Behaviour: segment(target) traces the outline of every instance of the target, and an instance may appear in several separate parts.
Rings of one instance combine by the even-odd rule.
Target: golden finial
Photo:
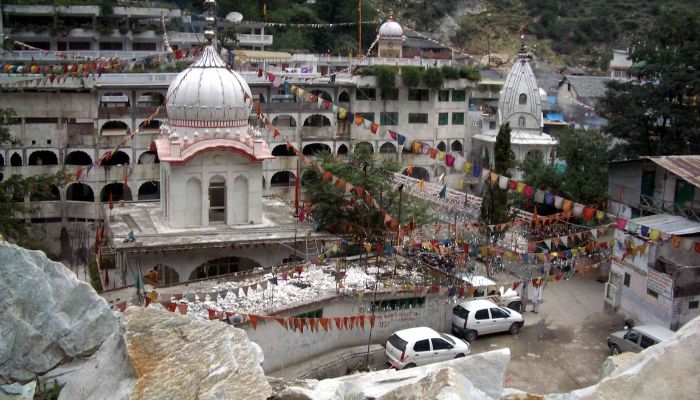
[[[388,15],[388,20],[393,21],[394,19],[394,14],[393,9],[390,8]]]

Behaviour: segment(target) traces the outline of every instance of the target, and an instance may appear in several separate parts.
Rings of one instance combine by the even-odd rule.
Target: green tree
[[[482,201],[481,214],[481,218],[482,222],[488,225],[504,223],[510,219],[507,189],[503,190],[499,188],[497,183],[492,183],[489,178],[485,184],[485,194]],[[510,146],[510,136],[511,128],[507,122],[500,127],[496,140],[494,151],[494,167],[492,171],[505,176],[510,176],[509,170],[515,166],[515,157]]]
[[[633,158],[644,156],[700,153],[700,111],[696,98],[700,90],[700,16],[691,10],[679,8],[663,11],[653,26],[636,36],[630,57],[635,63],[630,70],[635,79],[628,82],[613,81],[609,83],[607,92],[598,105],[598,112],[609,121],[604,131],[621,140],[617,145],[619,158]]]
[[[379,242],[395,238],[395,233],[390,232],[377,208],[371,204],[367,204],[365,195],[360,196],[356,193],[348,193],[331,182],[323,180],[323,175],[315,165],[308,165],[302,178],[306,188],[306,197],[315,207],[313,213],[315,219],[325,228],[333,230],[342,230],[350,225],[357,234],[373,242]],[[320,164],[324,170],[348,183],[359,186],[368,191],[371,195],[390,216],[399,219],[399,192],[392,183],[391,175],[399,170],[398,163],[375,156],[360,146],[354,154],[348,154],[347,158],[337,158],[326,152],[316,154],[321,158]],[[425,202],[410,197],[404,191],[402,199],[401,225],[407,225],[412,219],[417,225],[431,221]]]
[[[33,210],[24,204],[25,197],[32,196],[39,199],[50,197],[52,186],[61,186],[64,180],[64,173],[60,172],[52,176],[47,175],[24,177],[17,175],[12,175],[0,181],[0,234],[7,240],[11,240],[24,245],[31,243],[31,239],[27,234],[27,225],[22,219],[18,218],[19,214],[29,213]],[[13,138],[7,126],[16,121],[16,115],[13,110],[0,108],[0,146],[7,144],[16,145],[20,143]]]
[[[520,167],[523,172],[523,180],[535,188],[539,188],[583,204],[594,205],[602,204],[607,200],[608,182],[607,170],[608,160],[608,149],[610,145],[610,139],[599,132],[578,130],[567,130],[559,136],[558,156],[565,166],[563,170],[554,165],[547,165],[541,155],[528,157],[522,162]]]

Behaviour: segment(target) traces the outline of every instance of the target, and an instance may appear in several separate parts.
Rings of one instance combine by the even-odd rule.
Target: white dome
[[[167,94],[167,114],[171,126],[208,126],[203,122],[217,122],[215,126],[247,126],[251,108],[252,95],[249,86],[239,74],[228,68],[213,46],[207,46],[200,57],[189,67],[177,76],[170,85]]]
[[[400,24],[393,20],[394,19],[390,19],[385,22],[380,26],[378,34],[380,38],[401,38],[403,35],[403,30]]]

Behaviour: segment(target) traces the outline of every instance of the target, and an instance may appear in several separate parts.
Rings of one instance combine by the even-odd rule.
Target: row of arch
[[[310,143],[302,147],[302,155],[311,156],[319,152],[325,152],[332,153],[332,149],[329,145],[322,143]],[[294,150],[285,144],[281,144],[274,147],[272,151],[272,156],[280,157],[295,156]],[[385,142],[378,148],[378,153],[383,154],[397,154],[397,146],[392,142]],[[356,152],[362,149],[370,153],[375,153],[374,146],[371,142],[360,142],[354,145],[354,151]],[[455,152],[460,152],[464,150],[460,140],[454,140],[450,145],[450,151]],[[336,155],[344,155],[348,153],[349,149],[347,145],[341,144],[336,151]],[[445,152],[447,151],[447,145],[445,141],[440,141],[437,146],[438,150]]]
[[[31,153],[28,158],[26,165],[30,166],[37,165],[58,165],[59,161],[55,152],[48,150],[38,150]],[[67,154],[64,161],[64,165],[89,165],[93,164],[93,158],[84,151],[78,150],[74,150]],[[131,157],[125,152],[121,151],[117,151],[107,159],[102,160],[100,165],[104,166],[121,165],[127,165],[131,163]],[[137,160],[137,164],[159,164],[159,159],[156,152],[150,150],[141,153]],[[9,159],[9,166],[23,166],[23,160],[19,152],[13,152]],[[5,166],[5,161],[3,155],[0,153],[0,166]]]
[[[100,202],[108,202],[111,196],[114,202],[122,200],[129,201],[133,200],[131,189],[122,183],[111,183],[104,186],[101,190],[99,196]],[[95,195],[91,186],[80,182],[76,182],[68,185],[65,191],[65,200],[69,201],[90,202],[95,202]],[[156,200],[160,199],[160,185],[158,181],[148,181],[141,184],[137,192],[137,200]],[[53,185],[45,190],[30,197],[30,201],[34,202],[49,201],[60,201],[62,196],[61,191],[57,186]],[[24,198],[15,198],[15,201],[24,201]]]
[[[226,256],[206,261],[194,269],[189,275],[188,279],[189,281],[214,277],[253,269],[262,266],[257,262],[249,258],[232,256]],[[158,285],[171,285],[180,283],[180,273],[175,269],[167,265],[159,264],[144,273],[144,278],[149,282]]]
[[[100,135],[109,135],[128,134],[132,131],[129,126],[126,122],[118,120],[109,120],[104,123],[100,128]],[[145,120],[139,124],[139,131],[144,132],[148,131],[155,132],[159,131],[162,124],[162,121],[154,119],[152,120]]]
[[[106,92],[100,98],[100,107],[109,107],[109,105],[113,104],[121,106],[131,106],[131,97],[123,92]],[[135,105],[138,107],[157,107],[163,105],[165,101],[165,97],[164,94],[157,92],[147,92],[139,94]],[[124,99],[124,101],[120,100]]]

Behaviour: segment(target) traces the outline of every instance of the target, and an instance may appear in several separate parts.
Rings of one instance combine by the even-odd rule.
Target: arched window
[[[374,149],[371,143],[367,142],[360,142],[355,145],[354,152],[356,155],[359,151],[363,151],[371,154],[374,153]]]
[[[137,107],[157,107],[163,105],[165,99],[164,98],[163,94],[155,92],[148,92],[140,95],[137,99]]]
[[[211,178],[208,189],[209,199],[209,223],[226,223],[226,181],[224,177],[218,175]]]
[[[45,151],[36,151],[31,153],[28,160],[28,165],[58,165],[58,160],[54,152],[43,150]]]
[[[60,192],[57,186],[51,184],[51,187],[45,190],[30,193],[30,201],[34,202],[51,201],[60,201]]]
[[[10,160],[10,165],[13,166],[22,166],[22,158],[19,154],[15,152],[11,157]]]
[[[5,161],[3,156],[4,155],[0,154],[0,167],[5,165]]]
[[[138,194],[138,200],[156,200],[160,199],[160,191],[159,182],[155,181],[149,181],[144,183],[139,187]]]
[[[322,143],[312,143],[303,147],[302,152],[303,155],[311,156],[316,155],[316,153],[322,152],[326,152],[330,153],[331,152],[331,148],[327,145]]]
[[[349,151],[347,146],[345,144],[341,144],[338,148],[337,151],[337,155],[347,155],[348,151]]]
[[[282,157],[294,156],[295,154],[294,150],[290,147],[288,148],[286,144],[282,144],[284,145],[279,145],[273,148],[272,153],[273,156]]]
[[[100,132],[101,136],[116,136],[125,135],[129,133],[129,129],[128,125],[124,122],[120,121],[109,121],[102,125]]]
[[[338,102],[345,103],[349,103],[350,101],[350,96],[348,92],[344,91],[342,92],[341,92],[338,98]]]
[[[386,154],[394,154],[398,151],[396,147],[393,143],[389,142],[385,142],[387,143],[382,144],[379,149],[379,153]]]
[[[520,118],[519,116],[518,123],[518,127],[525,127],[525,117],[521,116]]]
[[[203,279],[221,275],[229,274],[241,271],[251,270],[260,266],[261,265],[252,259],[241,257],[222,257],[205,262],[194,270],[188,280]]]
[[[128,165],[130,162],[130,158],[125,152],[121,151],[117,151],[116,153],[112,154],[109,159],[103,159],[100,165],[104,166],[123,165]]]
[[[159,164],[159,159],[157,153],[154,151],[148,151],[141,153],[141,154],[138,159],[137,163],[140,164]]]
[[[92,160],[90,156],[86,153],[82,151],[72,151],[66,156],[65,161],[65,165],[88,165],[92,164]]]
[[[459,152],[463,151],[463,148],[461,142],[457,140],[455,140],[451,145],[451,151],[454,152]]]
[[[326,116],[318,114],[315,114],[310,116],[304,121],[303,127],[316,127],[331,126],[331,122]]]
[[[311,90],[310,93],[319,97],[325,100],[332,102],[332,97],[328,92],[321,90],[315,89],[317,90]]]
[[[287,187],[295,185],[296,177],[292,172],[288,171],[279,171],[272,176],[271,179],[270,187],[274,188],[275,187]]]
[[[141,132],[148,133],[158,133],[162,124],[162,122],[158,120],[154,119],[150,121],[146,120],[140,123],[139,128]]]
[[[94,202],[94,195],[91,187],[85,184],[81,183],[73,183],[67,187],[66,194],[66,199],[71,201]]]
[[[411,175],[410,176],[414,178],[424,180],[425,182],[429,182],[430,180],[430,175],[429,173],[425,168],[421,167],[413,167],[413,171]],[[404,175],[408,175],[408,170],[404,169],[403,173]]]
[[[102,202],[108,202],[110,198],[110,193],[112,196],[112,200],[115,202],[122,200],[131,201],[132,197],[130,188],[122,183],[111,183],[104,186],[101,192],[100,198]]]
[[[519,96],[519,104],[523,105],[527,103],[527,95],[525,93],[521,93]]]
[[[158,264],[151,269],[146,272],[143,277],[145,282],[155,286],[164,286],[171,285],[179,283],[179,276],[178,272],[168,266],[162,264]]]
[[[446,150],[446,146],[445,142],[441,141],[440,141],[437,146],[437,149],[440,151],[445,152]]]

